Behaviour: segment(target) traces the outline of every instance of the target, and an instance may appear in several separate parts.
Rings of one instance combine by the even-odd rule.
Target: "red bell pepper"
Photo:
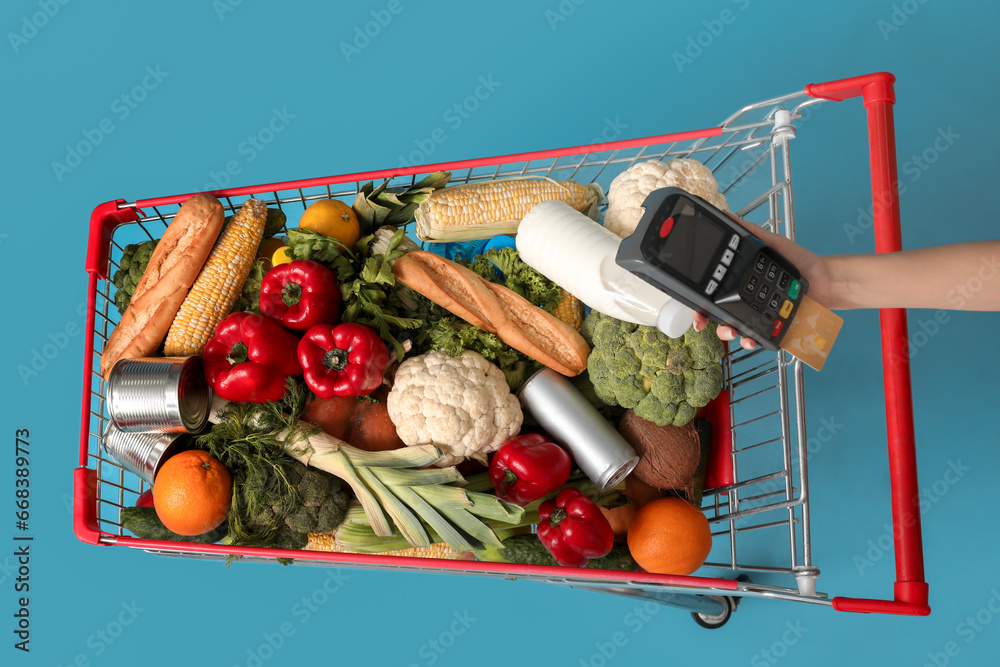
[[[224,318],[216,329],[215,335],[207,345],[203,354],[206,378],[218,396],[231,401],[259,403],[280,400],[285,393],[287,376],[294,376],[303,373],[296,355],[297,337],[275,322],[260,315],[238,312]]]
[[[341,294],[336,273],[319,263],[307,260],[297,260],[279,265],[266,274],[262,280],[259,306],[261,314],[277,321],[288,329],[305,330],[318,323],[333,324],[338,323]]]
[[[489,476],[498,497],[522,505],[541,498],[565,485],[569,478],[572,462],[568,453],[560,446],[547,440],[545,436],[533,433],[512,437],[504,442],[493,458],[489,470]]]
[[[573,487],[561,490],[556,498],[542,503],[539,509],[539,521],[537,532],[539,539],[561,566],[585,567],[591,559],[606,556],[613,548],[614,534],[609,522],[596,504],[582,492]]]
[[[365,396],[383,384],[383,372],[389,361],[389,350],[374,329],[357,323],[344,323],[339,325],[319,324],[312,326],[298,343],[297,352],[307,386],[320,398],[329,398],[335,396]]]

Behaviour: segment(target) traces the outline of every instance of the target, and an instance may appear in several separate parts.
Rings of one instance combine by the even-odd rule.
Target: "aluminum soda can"
[[[122,431],[109,421],[104,433],[102,441],[102,448],[114,461],[152,485],[159,467],[170,457],[184,435],[180,432],[165,433],[161,432],[134,432]]]
[[[119,430],[129,432],[153,431],[158,432],[182,432],[197,433],[207,425],[213,396],[204,374],[203,361],[198,357],[162,357],[119,360],[113,367],[107,380],[106,400],[110,419]]]
[[[564,376],[547,367],[530,376],[518,393],[523,408],[528,409],[554,441],[568,449],[576,463],[587,476],[604,490],[612,488],[624,479],[638,464],[639,458],[632,447]]]

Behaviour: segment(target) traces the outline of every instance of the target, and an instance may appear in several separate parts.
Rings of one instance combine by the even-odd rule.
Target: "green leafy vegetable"
[[[314,493],[300,494],[299,487],[305,475],[294,467],[306,468],[287,452],[276,434],[287,429],[290,442],[305,438],[320,428],[295,420],[304,410],[308,393],[303,386],[289,379],[289,389],[281,401],[262,404],[230,403],[219,413],[220,421],[196,439],[198,446],[207,450],[227,468],[233,477],[233,499],[229,519],[229,543],[234,545],[291,548],[293,544],[305,544],[305,532],[296,537],[286,521],[307,505],[317,505]],[[342,519],[348,500],[335,476],[328,475],[327,495],[343,494],[339,518],[335,515],[326,518],[326,522]],[[329,508],[332,512],[339,505],[334,498]],[[316,480],[309,478],[308,483],[317,487]]]
[[[404,234],[403,230],[397,231],[390,241],[384,254],[371,252],[371,248],[375,239],[374,235],[361,237],[352,249],[335,239],[311,231],[289,230],[289,244],[293,259],[307,259],[323,264],[337,273],[344,307],[342,321],[361,323],[374,328],[385,342],[393,346],[398,360],[402,360],[405,351],[401,341],[413,337],[411,331],[420,328],[423,322],[412,316],[402,302],[399,287],[392,272],[391,263],[406,252],[400,247]]]
[[[485,279],[505,286],[512,291],[525,298],[530,302],[548,312],[552,312],[562,299],[562,289],[523,261],[514,247],[492,248],[474,258],[472,262],[461,262]]]
[[[259,302],[261,283],[265,274],[264,267],[265,259],[261,258],[256,260],[251,266],[249,275],[242,288],[241,293],[233,307],[233,312],[244,312],[259,313]]]

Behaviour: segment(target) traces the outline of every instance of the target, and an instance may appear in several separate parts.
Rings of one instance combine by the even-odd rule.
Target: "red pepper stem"
[[[518,481],[517,475],[511,469],[507,469],[504,474],[503,480],[501,482],[501,495],[504,497],[508,497],[510,488],[514,486]]]
[[[247,362],[249,359],[247,346],[242,341],[235,343],[226,358],[229,363],[234,366],[241,363]]]
[[[330,370],[342,371],[348,364],[348,359],[349,351],[335,348],[326,353],[323,359],[324,367]]]
[[[292,282],[287,282],[284,286],[282,292],[282,299],[285,305],[290,307],[295,305],[300,301],[302,294],[302,289],[299,284]]]
[[[556,508],[551,513],[548,520],[550,525],[553,527],[557,527],[567,516],[566,511],[562,508]]]

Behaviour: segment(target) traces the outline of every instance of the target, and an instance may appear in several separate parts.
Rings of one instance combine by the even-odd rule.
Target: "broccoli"
[[[114,302],[120,313],[124,313],[128,306],[132,296],[150,260],[152,253],[158,242],[157,240],[151,240],[138,244],[129,244],[124,247],[122,256],[119,261],[120,268],[113,274],[111,282],[116,288]]]
[[[721,360],[725,353],[725,345],[716,334],[716,325],[713,321],[699,333],[690,328],[681,338],[671,339],[655,328],[621,321],[591,310],[580,332],[593,348],[588,360],[588,371],[597,397],[607,404],[633,409],[637,416],[662,426],[669,424],[683,426],[693,419],[697,408],[705,405],[720,393],[723,380]]]
[[[233,479],[233,499],[228,519],[229,529],[227,543],[242,546],[302,549],[307,544],[309,532],[331,532],[344,520],[350,496],[340,480],[333,475],[301,463],[276,443],[272,433],[277,430],[292,429],[293,437],[307,437],[320,428],[297,421],[304,411],[308,392],[304,385],[289,377],[287,391],[281,401],[262,404],[230,403],[218,415],[219,421],[196,438],[197,446],[210,452],[228,469]]]
[[[238,498],[235,494],[229,522],[234,524],[234,515],[245,537],[232,542],[286,549],[302,549],[307,545],[309,532],[325,533],[333,531],[342,521],[345,515],[349,499],[338,478],[323,471],[306,466],[290,457],[276,465],[274,475],[257,480],[247,479]],[[273,493],[273,485],[283,485],[287,482],[290,487],[284,492]],[[260,502],[259,498],[270,498],[272,502]]]

